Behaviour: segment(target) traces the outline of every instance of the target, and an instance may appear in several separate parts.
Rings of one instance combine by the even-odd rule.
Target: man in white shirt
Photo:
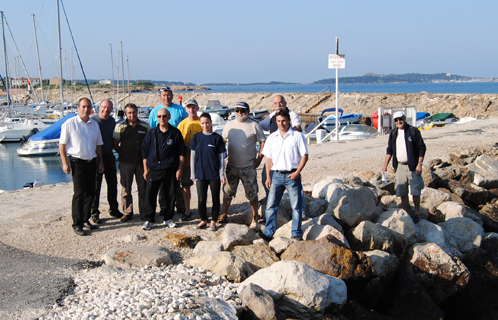
[[[263,154],[266,158],[267,177],[266,182],[266,186],[269,190],[266,212],[266,223],[264,232],[260,234],[262,238],[268,241],[271,239],[276,230],[276,222],[277,210],[281,200],[284,190],[287,189],[289,196],[292,209],[292,238],[299,241],[302,240],[303,231],[301,227],[302,219],[303,197],[301,177],[300,174],[308,160],[308,151],[304,136],[299,132],[295,131],[290,127],[291,119],[287,111],[283,110],[276,113],[276,121],[278,126],[278,130],[270,135],[267,139],[263,150]]]
[[[91,207],[95,190],[95,181],[98,167],[98,173],[104,173],[104,167],[102,153],[102,148],[103,142],[98,123],[93,121],[89,117],[92,111],[92,102],[87,98],[83,98],[79,100],[77,108],[78,115],[66,121],[62,126],[59,147],[64,173],[68,174],[72,172],[74,194],[72,200],[72,210],[73,228],[76,234],[82,236],[87,235],[83,228],[93,229],[98,228],[89,222]]]

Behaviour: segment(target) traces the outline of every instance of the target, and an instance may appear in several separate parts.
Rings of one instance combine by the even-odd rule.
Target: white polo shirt
[[[271,170],[288,171],[293,169],[297,169],[303,156],[309,152],[303,134],[295,131],[290,127],[288,131],[283,138],[279,130],[269,135],[266,141],[262,152],[264,156],[272,160],[272,166]]]
[[[59,142],[61,144],[65,144],[67,155],[84,160],[90,160],[96,157],[96,147],[99,145],[103,145],[103,142],[99,127],[96,121],[89,119],[87,122],[83,121],[78,115],[64,122],[61,128],[61,134]]]

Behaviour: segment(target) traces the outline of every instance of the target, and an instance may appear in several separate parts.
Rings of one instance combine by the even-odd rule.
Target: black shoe
[[[92,225],[89,221],[84,223],[83,222],[83,227],[91,230],[98,229],[98,226],[94,225]]]
[[[269,241],[273,240],[273,238],[268,236],[261,232],[259,235],[262,239],[268,242],[271,242]]]
[[[183,213],[180,218],[179,221],[181,223],[187,221],[191,219],[191,214],[189,215],[185,215],[187,214]]]
[[[98,215],[92,215],[91,220],[93,223],[97,224],[101,224],[102,222]]]
[[[82,227],[75,227],[74,230],[75,233],[80,236],[84,236],[87,235],[86,231],[83,230]]]
[[[123,217],[123,214],[118,210],[114,211],[112,211],[108,214],[111,216],[115,218],[118,218],[119,219]]]
[[[291,239],[293,239],[297,241],[302,241],[303,240],[302,236],[292,236]]]
[[[125,214],[125,216],[124,214],[120,220],[122,222],[126,222],[132,220],[132,214]]]

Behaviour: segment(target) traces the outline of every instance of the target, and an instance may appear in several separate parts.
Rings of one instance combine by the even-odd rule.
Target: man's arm
[[[305,154],[301,159],[301,160],[297,169],[295,172],[291,173],[288,177],[292,179],[293,180],[297,179],[300,174],[301,170],[302,171],[308,160],[308,154]]]
[[[291,128],[295,131],[302,132],[302,129],[300,124],[298,125],[297,125]]]
[[[387,168],[390,161],[392,157],[392,155],[390,154],[386,154],[384,166],[382,167],[381,172],[383,172],[387,171]]]
[[[115,151],[119,154],[120,152],[120,140],[116,139],[113,139],[113,147]]]
[[[272,159],[267,157],[265,160],[266,176],[267,177],[266,180],[265,185],[267,189],[270,189],[271,185],[271,173],[272,163]]]
[[[68,163],[67,159],[66,144],[59,144],[59,152],[62,162],[63,168],[63,172],[67,174],[71,173],[70,172],[70,166]]]
[[[260,143],[260,147],[259,152],[256,157],[256,158],[253,163],[253,167],[255,168],[259,167],[260,164],[264,156],[263,156],[262,152],[264,147],[265,141],[261,141]]]
[[[143,176],[145,181],[149,180],[148,179],[148,172],[147,159],[145,158],[144,157],[143,162],[144,171]]]
[[[176,178],[178,181],[181,180],[182,174],[183,174],[183,170],[185,158],[184,156],[180,156],[179,158],[180,160],[178,169],[176,173]]]
[[[98,169],[100,174],[104,172],[104,166],[102,152],[102,145],[97,145],[96,151],[97,155]]]

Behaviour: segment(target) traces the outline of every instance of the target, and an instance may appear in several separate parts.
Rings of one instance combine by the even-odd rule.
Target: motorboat
[[[434,127],[444,127],[444,126],[453,124],[458,122],[460,120],[452,113],[439,113],[425,119],[425,123],[423,127],[425,129],[430,129]]]
[[[3,123],[0,127],[0,142],[17,142],[22,140],[26,136],[30,134],[35,129],[41,131],[50,126],[44,122],[40,119],[35,118],[13,117],[11,118],[6,118]]]
[[[416,115],[416,122],[415,126],[418,127],[419,127],[425,124],[425,120],[430,117],[430,113],[426,112],[417,112]]]
[[[208,100],[207,105],[201,110],[202,112],[211,113],[215,113],[219,115],[224,119],[227,120],[232,112],[233,112],[235,108],[230,108],[227,106],[222,105],[219,100]]]
[[[370,138],[376,136],[378,133],[377,129],[374,127],[362,124],[348,124],[339,126],[339,141],[353,140],[357,140]],[[321,143],[325,141],[335,141],[336,139],[335,130],[330,132],[324,129],[319,128],[313,132],[305,135],[308,145],[314,139],[317,143]]]
[[[22,145],[17,150],[17,154],[20,156],[37,156],[56,155],[59,151],[59,141],[61,130],[62,124],[71,118],[77,115],[77,113],[70,113],[50,126],[44,130],[30,137],[28,141]]]
[[[324,109],[318,119],[319,124],[320,123],[325,120],[327,121],[321,125],[327,130],[331,131],[335,129],[336,124],[336,120],[335,116],[336,108],[330,108],[328,109]],[[337,109],[338,115],[339,124],[343,125],[348,124],[354,124],[360,122],[362,118],[362,114],[344,113],[342,109]],[[327,113],[333,113],[330,115],[326,116]]]

